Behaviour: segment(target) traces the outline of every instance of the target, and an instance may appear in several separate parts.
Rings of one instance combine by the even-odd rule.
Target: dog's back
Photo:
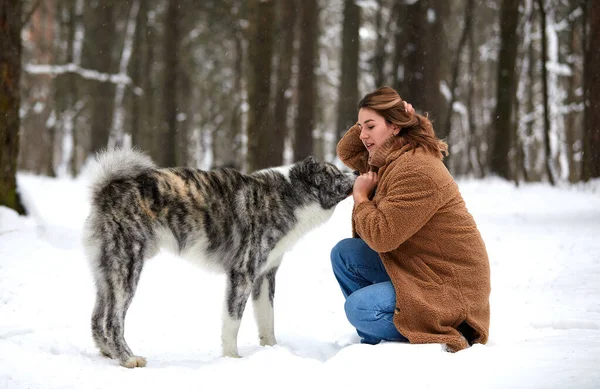
[[[263,299],[257,308],[270,324],[259,323],[262,344],[274,344],[272,325],[272,305],[275,273],[284,253],[307,231],[326,220],[333,213],[333,207],[348,195],[353,181],[331,165],[310,159],[294,164],[290,169],[269,169],[248,175],[229,168],[222,168],[211,171],[183,168],[158,168],[143,154],[130,150],[116,150],[100,154],[93,177],[91,210],[84,229],[84,243],[97,287],[97,297],[92,319],[92,332],[96,344],[105,355],[115,358],[127,367],[144,366],[145,360],[132,354],[124,339],[124,321],[126,312],[132,299],[145,261],[165,245],[177,253],[210,264],[228,275],[227,303],[223,334],[224,355],[237,355],[236,336],[245,303],[253,287],[254,300]]]

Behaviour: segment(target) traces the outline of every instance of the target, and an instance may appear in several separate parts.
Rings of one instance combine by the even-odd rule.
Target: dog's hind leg
[[[274,312],[273,307],[275,288],[275,276],[278,268],[274,268],[262,275],[255,281],[252,292],[254,313],[259,335],[260,346],[271,346],[276,344],[274,332]]]
[[[237,338],[242,316],[249,296],[251,292],[253,281],[248,273],[241,271],[230,270],[227,276],[227,287],[224,306],[222,330],[222,351],[224,356],[239,358],[237,343]]]
[[[97,284],[96,300],[92,315],[91,326],[93,339],[96,345],[102,354],[107,357],[114,358],[107,344],[107,339],[105,331],[106,315],[107,315],[106,304],[107,298],[103,286]]]
[[[127,311],[135,293],[139,279],[143,266],[143,257],[140,250],[131,249],[115,251],[111,259],[113,263],[107,284],[107,308],[106,327],[107,343],[114,357],[118,359],[121,365],[129,368],[138,367],[143,367],[147,364],[144,358],[134,355],[124,339],[124,326]],[[134,248],[140,244],[128,242]]]

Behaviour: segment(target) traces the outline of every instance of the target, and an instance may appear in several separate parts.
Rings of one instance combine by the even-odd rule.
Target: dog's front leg
[[[276,344],[276,340],[274,334],[274,312],[273,308],[275,288],[275,277],[277,268],[273,268],[263,275],[254,283],[253,292],[253,304],[254,312],[259,334],[259,338],[261,346],[267,345],[271,346]]]
[[[222,351],[224,356],[239,358],[237,343],[237,337],[244,309],[251,291],[253,282],[247,273],[239,271],[229,271],[227,279],[227,287],[224,306],[222,330]]]

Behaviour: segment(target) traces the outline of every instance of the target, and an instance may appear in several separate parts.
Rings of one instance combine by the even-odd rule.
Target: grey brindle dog
[[[155,255],[161,247],[168,248],[189,259],[210,265],[226,273],[227,285],[222,327],[222,350],[224,356],[238,357],[237,337],[241,319],[248,297],[252,296],[261,346],[276,344],[273,323],[273,305],[276,272],[284,254],[307,232],[328,219],[336,206],[351,193],[355,176],[341,172],[332,164],[317,161],[311,157],[290,166],[263,170],[248,175],[230,168],[221,168],[209,171],[185,168],[157,168],[147,156],[137,151],[116,149],[99,154],[92,180],[92,194],[91,211],[84,226],[84,244],[96,285],[96,300],[91,322],[93,340],[102,353],[129,368],[145,366],[147,360],[134,354],[124,340],[124,324],[127,310],[133,298],[145,260]]]

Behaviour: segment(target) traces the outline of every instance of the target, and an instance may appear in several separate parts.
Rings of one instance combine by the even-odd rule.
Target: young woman
[[[489,320],[490,269],[486,249],[475,222],[468,210],[455,182],[441,160],[447,152],[447,144],[436,137],[430,121],[424,116],[415,113],[411,106],[403,101],[393,88],[381,87],[363,98],[359,104],[358,122],[348,130],[337,146],[337,155],[349,167],[360,172],[353,189],[354,206],[352,216],[353,238],[341,240],[332,250],[331,257],[334,273],[346,298],[345,309],[348,320],[356,328],[362,343],[377,344],[382,340],[403,341],[413,343],[444,343],[450,351],[458,351],[474,343],[487,343]]]

